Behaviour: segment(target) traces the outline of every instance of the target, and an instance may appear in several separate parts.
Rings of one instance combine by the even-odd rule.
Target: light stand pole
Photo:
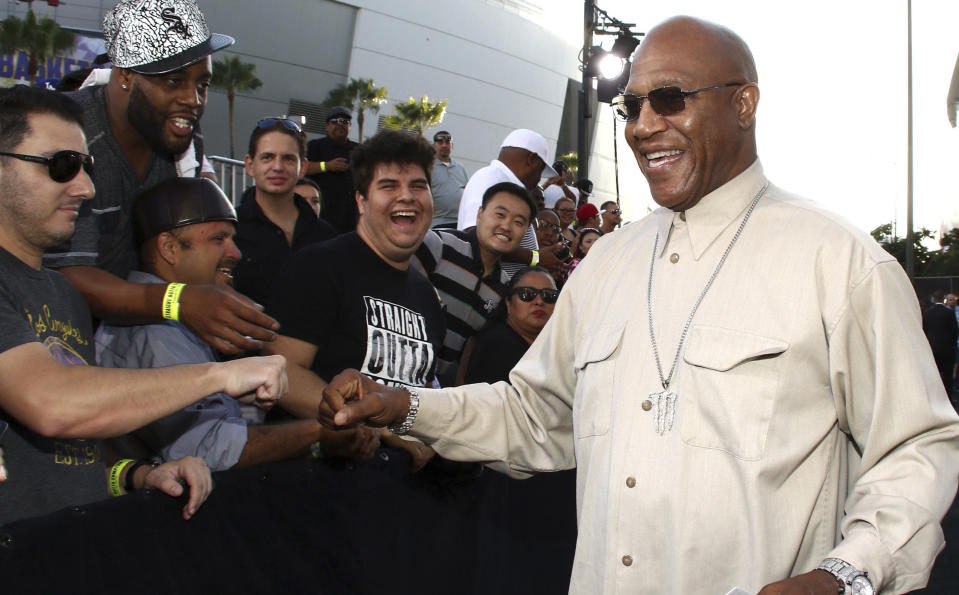
[[[587,136],[587,120],[592,118],[590,107],[590,93],[592,86],[592,77],[585,66],[589,59],[589,53],[593,44],[593,32],[595,25],[595,16],[596,0],[584,0],[584,39],[582,51],[584,66],[582,70],[582,85],[579,95],[579,112],[577,142],[577,177],[581,179],[588,177],[589,162]]]

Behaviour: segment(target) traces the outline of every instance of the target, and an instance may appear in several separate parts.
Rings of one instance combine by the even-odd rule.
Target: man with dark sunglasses
[[[295,187],[306,166],[306,137],[296,122],[279,118],[266,118],[257,124],[250,136],[248,152],[244,159],[247,174],[254,180],[254,186],[246,190],[237,209],[238,218],[236,244],[244,255],[234,273],[234,287],[243,294],[264,305],[268,304],[275,277],[281,268],[291,260],[293,253],[303,247],[330,239],[337,235],[332,226],[317,216],[307,201],[295,193]]]
[[[329,110],[326,116],[326,136],[309,142],[307,146],[307,162],[306,173],[321,187],[321,205],[320,216],[329,223],[341,234],[355,230],[358,214],[354,193],[354,185],[350,168],[350,153],[358,144],[348,138],[352,120],[352,112],[345,107],[337,106]]]
[[[0,431],[9,476],[0,486],[0,526],[19,519],[47,514],[70,505],[82,505],[135,489],[157,489],[178,498],[189,485],[190,497],[183,509],[184,518],[191,518],[213,487],[208,468],[201,460],[186,456],[158,466],[121,458],[107,473],[102,439],[123,434],[219,391],[236,398],[254,391],[264,404],[273,402],[285,393],[285,364],[281,358],[252,358],[242,361],[158,370],[108,370],[96,368],[91,314],[81,295],[61,274],[42,266],[43,251],[71,238],[81,205],[93,198],[94,186],[82,159],[69,168],[57,163],[65,152],[86,157],[87,145],[81,126],[82,108],[67,96],[42,89],[18,86],[0,92],[0,181]]]
[[[328,425],[387,424],[422,439],[446,458],[491,462],[517,473],[577,468],[579,535],[569,593],[726,593],[736,588],[755,593],[901,593],[923,588],[943,541],[940,521],[955,495],[959,473],[959,419],[946,397],[920,325],[915,293],[899,264],[867,235],[818,205],[770,185],[757,156],[755,129],[759,92],[755,65],[746,43],[729,29],[690,17],[675,17],[649,31],[635,53],[620,114],[628,120],[624,133],[659,208],[642,220],[599,240],[564,288],[551,320],[505,383],[413,392],[362,385],[358,400],[349,374],[327,386],[321,417]]]
[[[72,239],[50,249],[44,258],[45,265],[61,271],[84,296],[98,319],[122,323],[162,320],[163,286],[126,282],[125,277],[139,265],[130,221],[134,196],[162,181],[178,175],[177,159],[193,143],[197,144],[202,160],[202,136],[196,130],[204,110],[212,74],[211,54],[233,44],[233,38],[210,32],[204,17],[193,0],[169,0],[163,3],[121,0],[103,18],[103,29],[108,55],[113,67],[108,84],[90,87],[71,94],[84,108],[84,130],[97,165],[93,177],[97,196],[81,208]],[[225,353],[259,349],[263,341],[275,339],[276,322],[262,313],[262,307],[231,289],[209,285],[190,285],[180,295],[179,317],[213,347]]]
[[[433,141],[433,146],[436,151],[436,159],[433,167],[431,188],[434,202],[434,214],[432,228],[445,228],[456,229],[461,198],[469,177],[463,165],[451,158],[453,139],[451,133],[444,129],[434,134]]]
[[[602,203],[600,211],[601,221],[600,229],[604,235],[614,232],[621,222],[621,210],[616,201],[607,201]]]

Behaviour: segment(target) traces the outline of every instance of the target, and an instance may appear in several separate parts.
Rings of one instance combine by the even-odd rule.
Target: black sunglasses
[[[346,125],[351,124],[351,119],[343,117],[335,117],[327,119],[327,124],[331,123],[338,124]]]
[[[65,183],[74,179],[82,167],[92,179],[94,168],[94,158],[90,155],[70,150],[64,150],[53,153],[51,157],[44,157],[6,152],[0,152],[0,155],[11,157],[25,161],[43,164],[47,166],[50,178],[57,183]]]
[[[535,222],[536,229],[548,229],[553,232],[558,234],[562,232],[562,228],[548,221],[540,219],[536,219]]]
[[[543,301],[548,304],[555,304],[559,295],[559,289],[545,288],[539,289],[526,286],[522,286],[514,288],[511,295],[517,295],[522,302],[532,302],[538,293],[542,297]]]
[[[453,138],[449,135],[439,135],[435,137],[434,138],[434,142],[451,142]]]
[[[278,124],[289,130],[293,131],[297,133],[302,133],[301,127],[294,121],[284,118],[269,117],[261,120],[257,123],[256,128],[261,129],[268,128]]]
[[[627,122],[635,120],[639,117],[642,105],[644,99],[648,99],[651,106],[656,113],[662,116],[672,115],[685,110],[685,97],[704,91],[742,85],[746,83],[731,82],[723,84],[710,86],[689,90],[684,90],[676,86],[665,86],[651,90],[648,94],[643,96],[626,93],[614,97],[610,103],[618,120]]]
[[[614,210],[605,211],[607,212],[614,215],[618,215],[621,214],[621,210],[619,209],[612,209]]]

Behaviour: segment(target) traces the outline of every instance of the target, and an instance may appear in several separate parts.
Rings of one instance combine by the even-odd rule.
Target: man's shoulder
[[[830,209],[821,202],[797,195],[771,184],[764,199],[767,203],[764,209],[758,209],[757,215],[766,210],[765,216],[759,216],[767,225],[773,222],[789,222],[782,226],[780,238],[788,243],[795,249],[804,249],[817,250],[826,254],[837,255],[844,251],[851,251],[865,264],[870,265],[895,261],[894,257],[887,252],[866,232],[853,224],[843,216]]]

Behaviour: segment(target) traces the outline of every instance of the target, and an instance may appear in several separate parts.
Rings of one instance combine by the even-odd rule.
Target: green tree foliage
[[[226,92],[228,100],[229,134],[230,138],[230,157],[235,159],[235,101],[236,93],[251,91],[261,87],[263,83],[255,75],[255,64],[243,62],[238,56],[227,55],[223,59],[214,63],[213,68],[213,74],[211,83],[214,88]]]
[[[959,276],[959,228],[955,228],[942,236],[940,242],[941,248],[937,250],[930,250],[922,243],[924,239],[930,239],[934,237],[934,233],[930,229],[922,228],[914,233],[913,243],[914,253],[914,273],[916,277],[937,276]],[[893,232],[892,222],[879,226],[870,232],[873,238],[888,252],[892,255],[905,267],[905,257],[906,239],[898,236]]]
[[[384,122],[386,126],[396,129],[405,129],[415,131],[423,137],[425,129],[437,126],[443,119],[449,102],[448,98],[432,103],[425,94],[419,101],[411,97],[405,102],[394,105],[395,114],[388,115]]]
[[[13,15],[9,16],[0,23],[0,51],[15,53],[19,51],[25,52],[28,58],[28,66],[29,80],[31,85],[35,83],[40,64],[60,52],[72,48],[75,43],[75,37],[73,33],[60,27],[54,20],[47,16],[38,19],[31,9],[22,20]]]
[[[373,79],[355,79],[351,78],[348,83],[339,85],[331,90],[323,102],[324,105],[349,107],[356,115],[359,141],[363,142],[363,130],[365,119],[365,113],[368,109],[376,115],[379,111],[381,106],[387,99],[387,87],[376,87]]]

